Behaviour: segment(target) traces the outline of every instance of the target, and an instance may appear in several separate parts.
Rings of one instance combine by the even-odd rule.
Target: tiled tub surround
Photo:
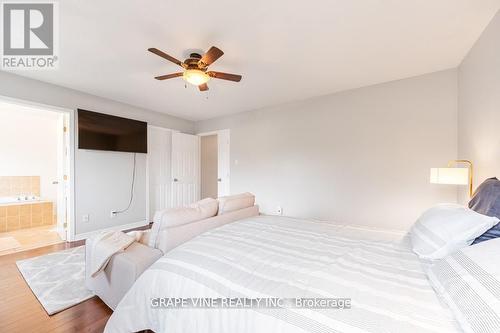
[[[36,201],[32,202],[17,202],[0,204],[0,232],[12,231],[45,225],[51,225],[55,223],[53,202],[48,201]],[[0,176],[0,198],[35,196],[40,197],[40,176]]]
[[[40,197],[40,176],[0,176],[0,197],[11,197],[31,195],[35,196]]]
[[[12,231],[45,225],[54,225],[56,220],[54,214],[53,203],[49,201],[38,201],[24,204],[14,203],[0,205],[0,232]]]

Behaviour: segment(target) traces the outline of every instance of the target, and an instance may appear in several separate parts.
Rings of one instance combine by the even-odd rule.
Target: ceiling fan
[[[212,46],[203,56],[197,53],[191,53],[189,58],[182,62],[171,56],[156,48],[150,48],[147,50],[159,56],[184,68],[183,72],[174,73],[155,77],[158,80],[164,80],[183,76],[184,80],[191,84],[198,86],[200,91],[205,91],[209,89],[207,83],[212,78],[227,80],[237,82],[241,80],[242,76],[240,75],[226,73],[214,71],[208,71],[208,66],[212,64],[224,54],[223,51],[216,47]]]

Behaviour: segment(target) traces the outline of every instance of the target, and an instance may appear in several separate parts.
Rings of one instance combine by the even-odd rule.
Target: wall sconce
[[[444,168],[431,168],[430,177],[430,183],[437,184],[460,185],[469,185],[469,197],[472,197],[473,191],[473,165],[471,161],[467,160],[452,160],[448,162],[448,167]],[[458,164],[467,164],[467,168],[452,167]]]

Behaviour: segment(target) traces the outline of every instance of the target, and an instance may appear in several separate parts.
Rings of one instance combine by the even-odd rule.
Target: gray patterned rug
[[[75,305],[93,297],[92,292],[85,288],[85,247],[81,246],[53,253],[16,262],[18,268],[30,288],[41,304],[49,315],[54,314]]]

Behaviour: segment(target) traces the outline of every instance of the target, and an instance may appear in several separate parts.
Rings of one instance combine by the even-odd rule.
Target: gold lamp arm
[[[460,159],[458,160],[452,160],[448,162],[448,167],[450,167],[452,166],[460,163],[467,164],[469,169],[469,197],[472,197],[473,193],[473,164],[470,160]]]

